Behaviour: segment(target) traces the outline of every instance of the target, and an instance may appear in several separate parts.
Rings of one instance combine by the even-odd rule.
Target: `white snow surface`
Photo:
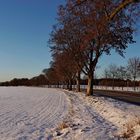
[[[140,137],[140,106],[135,105],[131,104],[105,97],[100,97],[96,96],[86,97],[84,93],[80,93],[72,92],[64,90],[56,89],[41,88],[21,87],[0,87],[0,140],[113,140],[124,139],[119,137],[127,129],[128,124],[132,124],[129,126],[133,127],[133,134],[130,139],[134,140]],[[139,124],[137,125],[136,120]]]
[[[47,138],[49,134],[47,131],[53,128],[56,128],[57,126],[63,119],[68,112],[68,102],[65,94],[55,89],[40,88],[16,87],[0,87],[0,140],[40,140],[45,139]]]
[[[84,93],[77,93],[73,92],[65,91],[66,95],[68,96],[71,103],[71,106],[69,112],[70,112],[68,116],[64,119],[64,123],[67,127],[63,129],[58,129],[57,133],[52,134],[54,135],[54,139],[65,140],[116,140],[125,139],[121,137],[123,133],[127,130],[127,126],[134,127],[134,131],[133,135],[126,139],[134,140],[136,140],[139,136],[140,138],[140,129],[139,131],[140,125],[140,106],[135,105],[116,100],[111,98],[94,96],[86,97]],[[56,137],[56,134],[60,135]],[[137,124],[136,122],[138,122],[138,126]]]

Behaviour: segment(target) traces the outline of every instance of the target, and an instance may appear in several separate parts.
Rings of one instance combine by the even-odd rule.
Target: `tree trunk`
[[[63,84],[62,87],[64,90],[65,88],[65,82],[61,83]]]
[[[122,87],[122,92],[123,90],[123,85]]]
[[[87,91],[86,95],[88,96],[93,95],[93,73],[95,72],[91,71],[90,71],[88,75],[88,82]]]
[[[59,88],[59,81],[57,84],[57,88]]]
[[[72,80],[69,80],[69,90],[72,91],[72,82],[73,84]]]
[[[80,92],[80,72],[77,73],[76,86],[76,91],[79,92]]]
[[[134,92],[136,90],[136,86],[135,81],[136,78],[134,76],[133,86],[134,84]]]
[[[69,81],[67,81],[67,88],[65,88],[69,90]]]
[[[115,81],[113,80],[115,80],[113,76],[112,88],[113,91],[114,89],[114,85]]]

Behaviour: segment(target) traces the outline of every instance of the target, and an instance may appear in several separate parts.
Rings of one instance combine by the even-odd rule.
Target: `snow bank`
[[[138,119],[139,119],[140,113],[140,106],[133,105],[131,104],[105,97],[101,97],[95,96],[91,97],[87,97],[82,93],[77,93],[65,91],[66,94],[71,102],[71,107],[69,115],[64,119],[64,123],[67,127],[62,129],[58,129],[54,134],[54,138],[56,139],[73,140],[108,140],[112,139],[113,140],[123,139],[122,134],[124,133],[128,126],[128,124],[132,123]],[[133,129],[134,132],[130,139],[132,138],[136,139],[140,136],[139,131],[139,126],[134,124]],[[57,131],[57,135],[55,135],[56,133]]]

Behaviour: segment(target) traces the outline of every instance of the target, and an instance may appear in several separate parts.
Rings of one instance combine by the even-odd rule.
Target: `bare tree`
[[[126,79],[127,75],[126,71],[127,73],[126,68],[127,67],[121,66],[119,66],[117,70],[117,74],[119,79],[124,80]]]
[[[56,72],[52,64],[51,67],[47,69],[44,69],[42,72],[45,76],[48,82],[48,87],[51,87],[53,85],[57,85],[60,80],[57,73]]]
[[[73,63],[68,67],[71,67],[71,69],[75,68],[77,72],[76,73],[75,78],[76,76],[77,91],[80,92],[80,79],[82,69],[84,65],[86,58],[85,60],[85,56],[83,53],[81,49],[81,39],[82,41],[80,30],[81,30],[79,26],[76,26],[76,25],[71,18],[72,18],[70,12],[68,15],[66,8],[62,6],[59,7],[58,16],[58,21],[59,21],[57,25],[55,26],[54,27],[52,32],[51,35],[50,41],[49,41],[51,45],[50,47],[52,51],[53,55],[56,54],[58,55],[62,53],[67,53],[67,55],[70,54],[71,58],[69,58],[69,61],[73,61]]]
[[[133,32],[134,30],[132,25],[134,19],[131,15],[131,13],[125,10],[126,9],[120,11],[122,12],[117,12],[117,13],[113,19],[114,20],[108,20],[107,15],[107,13],[111,13],[114,11],[114,7],[117,7],[119,2],[109,0],[105,0],[101,1],[97,0],[87,1],[83,4],[81,4],[76,7],[72,9],[71,10],[72,5],[74,5],[76,1],[74,0],[68,0],[66,6],[61,7],[60,10],[60,17],[58,21],[58,29],[53,39],[55,45],[58,49],[62,51],[60,48],[63,47],[64,49],[71,48],[72,52],[78,45],[79,51],[82,55],[82,58],[84,58],[84,66],[81,67],[84,74],[86,74],[88,77],[87,95],[89,95],[93,94],[93,81],[95,69],[100,57],[105,53],[106,54],[110,54],[112,49],[113,49],[122,56],[123,56],[124,51],[128,46],[129,43],[134,43],[133,38]],[[80,62],[79,60],[77,64]],[[59,39],[56,38],[59,37]]]
[[[127,69],[130,75],[133,79],[134,87],[134,91],[135,89],[135,82],[138,77],[140,77],[140,67],[139,69],[140,65],[140,58],[138,57],[132,57],[134,58],[130,58],[128,61],[128,64]]]
[[[105,78],[105,83],[104,83],[106,87],[107,90],[108,82],[107,80],[110,78],[110,74],[109,69],[105,68],[103,71],[102,77]]]
[[[108,79],[106,78],[110,78],[110,76],[109,71],[106,67],[103,72],[103,76],[102,74],[103,78]]]
[[[127,72],[126,67],[122,66],[119,66],[117,71],[117,75],[119,79],[123,80],[127,80],[129,78],[129,74]],[[124,83],[123,85],[122,83],[122,91],[123,89]]]
[[[116,78],[117,80],[118,76],[118,69],[117,65],[113,64],[112,63],[109,67],[109,74],[111,79],[113,79],[112,85],[112,89],[114,89],[114,83]]]

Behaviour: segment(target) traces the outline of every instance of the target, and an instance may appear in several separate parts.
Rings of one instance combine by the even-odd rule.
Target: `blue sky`
[[[58,5],[63,3],[65,0],[0,0],[0,81],[4,81],[9,80],[16,77],[17,78],[25,77],[30,78],[39,74],[40,74],[43,69],[49,67],[49,63],[51,60],[51,55],[47,46],[47,42],[53,25],[56,23],[56,19],[57,7]],[[126,63],[127,58],[136,56],[140,56],[140,41],[139,39],[140,33],[137,33],[135,40],[138,42],[126,50],[126,59],[122,59],[118,54],[117,56],[114,52],[111,56],[103,56],[100,60],[98,65],[103,67],[99,69],[99,73],[105,67],[111,63],[122,64]]]
[[[56,18],[57,7],[63,0],[27,0],[0,0],[0,81],[10,80],[11,79],[15,77],[19,78],[22,77],[29,77],[29,78],[37,75],[41,73],[41,72],[44,68],[49,67],[50,58],[50,54],[49,49],[47,46],[47,42],[49,37],[49,33],[51,32],[52,25],[56,23],[55,17]]]

